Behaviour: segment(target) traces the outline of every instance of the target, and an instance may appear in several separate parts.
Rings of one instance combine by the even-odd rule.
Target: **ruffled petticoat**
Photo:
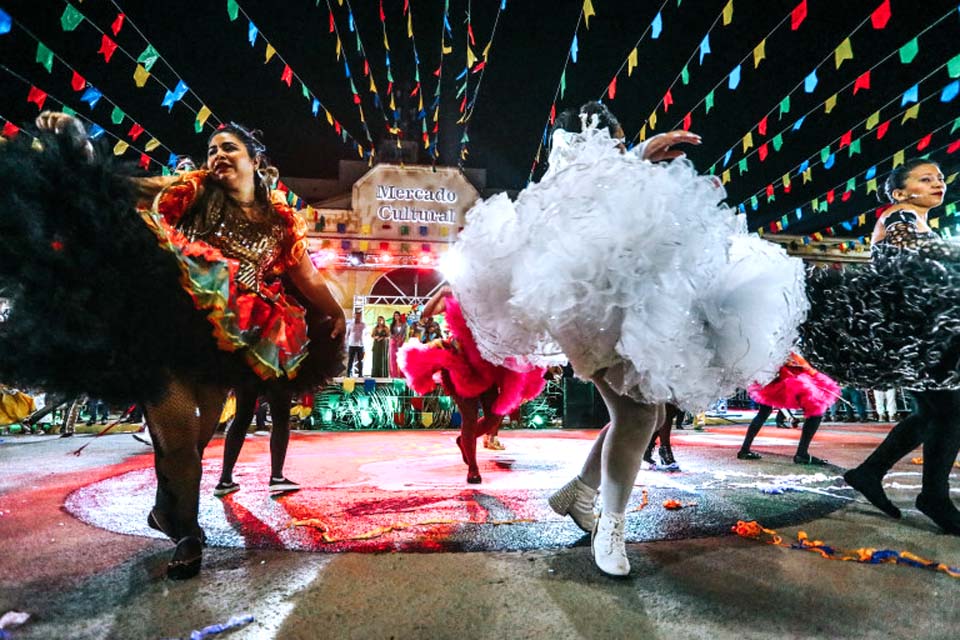
[[[514,204],[503,194],[477,204],[468,214],[467,225],[454,247],[461,269],[448,274],[482,356],[491,362],[517,369],[569,360],[580,377],[588,378],[600,371],[616,391],[644,402],[671,402],[695,410],[754,381],[770,381],[790,351],[807,308],[801,261],[788,257],[781,248],[740,232],[734,211],[720,205],[725,192],[713,178],[699,176],[684,159],[656,165],[619,151],[604,130],[581,133],[576,160],[549,171],[542,181],[523,190]]]

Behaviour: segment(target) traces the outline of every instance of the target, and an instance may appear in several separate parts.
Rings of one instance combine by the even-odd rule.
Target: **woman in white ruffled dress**
[[[715,178],[699,176],[673,144],[699,142],[698,136],[680,131],[655,137],[640,149],[625,153],[618,122],[602,104],[589,103],[554,132],[548,170],[542,180],[523,189],[514,203],[502,194],[477,204],[468,214],[467,224],[447,261],[460,267],[447,273],[484,358],[518,370],[569,361],[579,377],[594,381],[609,410],[612,422],[599,434],[580,475],[550,499],[552,507],[594,533],[593,554],[599,569],[613,576],[630,573],[624,540],[624,512],[652,430],[663,418],[666,401],[695,412],[750,382],[771,380],[793,345],[807,307],[801,263],[776,246],[741,232],[735,212],[719,204],[726,194]],[[602,515],[595,519],[592,506],[599,486]]]

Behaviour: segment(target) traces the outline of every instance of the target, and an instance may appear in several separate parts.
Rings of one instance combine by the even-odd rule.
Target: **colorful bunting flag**
[[[834,53],[835,63],[837,69],[839,69],[843,62],[854,58],[852,47],[852,44],[848,36],[837,48]]]
[[[904,64],[909,64],[913,61],[917,54],[919,49],[918,43],[918,39],[915,37],[900,48],[899,53],[900,60]]]
[[[137,87],[140,88],[144,87],[148,78],[150,77],[150,74],[142,65],[138,64],[135,70],[134,77],[135,82]]]
[[[72,5],[68,2],[61,17],[61,26],[64,31],[73,31],[84,19],[82,14]]]
[[[143,66],[144,70],[149,72],[160,56],[156,49],[150,44],[149,44],[138,57],[137,62]]]
[[[115,19],[111,25],[111,29],[114,35],[117,36],[122,28],[125,18],[125,14],[119,12]]]
[[[881,30],[885,28],[891,16],[890,0],[884,0],[881,4],[871,15],[871,19],[872,27],[876,30]]]
[[[47,93],[32,85],[28,93],[27,101],[33,103],[38,107],[38,111],[42,111],[44,103],[47,97]]]
[[[765,48],[766,40],[765,38],[753,49],[753,57],[755,70],[759,66],[760,62],[765,59]]]
[[[105,34],[102,34],[101,43],[98,53],[102,54],[106,63],[109,63],[113,54],[117,48],[117,44]]]
[[[802,0],[791,12],[791,30],[796,31],[807,17],[807,0]]]
[[[733,0],[729,0],[722,10],[722,15],[723,25],[725,26],[729,25],[732,21],[734,11]]]
[[[853,89],[853,94],[856,95],[859,90],[870,90],[870,82],[871,78],[869,69],[856,78]]]
[[[583,5],[583,12],[585,25],[588,30],[589,28],[589,18],[596,15],[592,2],[592,0],[584,0]]]

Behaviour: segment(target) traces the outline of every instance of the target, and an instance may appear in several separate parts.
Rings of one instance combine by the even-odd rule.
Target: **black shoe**
[[[822,466],[828,464],[827,460],[808,454],[800,455],[802,454],[798,454],[793,457],[793,462],[796,464],[818,466]]]
[[[917,509],[926,515],[948,534],[956,535],[960,535],[960,512],[948,497],[940,500],[934,500],[926,498],[922,492],[916,499],[916,505]]]
[[[873,505],[896,520],[902,517],[900,509],[893,504],[886,495],[882,485],[881,479],[857,467],[846,472],[843,476],[845,482],[861,494]]]
[[[297,491],[301,488],[299,484],[282,477],[277,478],[271,477],[269,483],[269,491],[272,493],[288,492]]]
[[[232,482],[227,483],[219,482],[216,486],[214,492],[214,496],[218,497],[222,497],[230,494],[239,490],[240,488],[239,484]]]
[[[680,471],[680,468],[672,453],[672,449],[670,445],[661,445],[658,452],[661,463],[660,469],[664,471]]]
[[[749,450],[745,451],[739,451],[737,454],[737,458],[741,460],[758,460],[763,457],[759,454]]]
[[[651,441],[646,450],[643,456],[643,460],[649,464],[653,467],[655,467],[656,463],[653,457],[653,452],[655,444],[654,441]]]
[[[169,579],[176,580],[184,580],[194,577],[199,574],[201,568],[203,544],[198,537],[189,536],[183,538],[178,542],[173,555],[166,569],[166,574]]]

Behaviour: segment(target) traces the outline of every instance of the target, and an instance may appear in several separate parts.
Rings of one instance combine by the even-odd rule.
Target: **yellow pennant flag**
[[[753,53],[754,66],[757,68],[761,61],[765,59],[765,47],[766,39],[764,39],[754,48]]]
[[[489,50],[492,43],[492,38],[487,44],[483,52],[483,59],[487,59],[488,53],[489,55]]]
[[[632,75],[632,72],[637,65],[638,67],[638,52],[635,47],[628,56],[627,60],[628,64],[628,77]]]
[[[421,412],[421,422],[424,427],[430,427],[433,423],[433,412]]]
[[[861,214],[858,218],[858,224],[863,226],[866,222],[866,214]]]
[[[825,108],[825,113],[829,114],[835,108],[838,99],[837,94],[834,94],[826,100],[824,104]]]
[[[128,150],[129,146],[125,141],[121,140],[116,143],[113,149],[114,156],[120,156],[124,154]]]
[[[204,125],[207,120],[211,114],[211,110],[204,104],[198,113],[197,112],[196,120],[201,126]]]
[[[803,180],[803,184],[805,184],[811,181],[812,179],[812,170],[813,169],[809,168],[805,170],[804,170],[802,174]]]
[[[932,228],[939,228],[940,224],[940,219],[938,218],[933,218],[929,220],[929,226]]]
[[[366,251],[369,243],[366,241],[360,241],[360,250]],[[358,145],[358,154],[361,159],[363,158],[363,149],[362,145]]]
[[[424,111],[424,107],[422,91],[419,96],[419,100],[418,111]]]
[[[743,152],[746,152],[750,148],[754,146],[752,135],[752,131],[749,132],[743,137],[742,142]]]
[[[365,120],[365,116],[364,111],[362,105],[358,105],[358,109],[360,117],[361,122],[363,123],[367,122]]]
[[[412,39],[413,37],[412,18],[412,12],[408,12],[408,16],[407,27],[408,38]]]
[[[592,0],[584,0],[583,7],[583,14],[586,28],[589,29],[589,17],[596,15],[592,2]]]
[[[919,103],[911,106],[905,113],[901,120],[901,124],[905,124],[908,120],[917,118],[919,114],[920,107]]]
[[[147,80],[150,76],[150,74],[142,65],[138,64],[136,68],[133,76],[137,87],[141,88],[146,85]]]
[[[151,152],[156,149],[160,146],[160,142],[156,138],[151,138],[145,145],[145,152]]]
[[[440,236],[443,237],[447,237],[449,233],[449,230],[447,226],[441,226],[440,229]]]
[[[333,125],[333,119],[332,115],[329,111],[325,109],[325,115],[329,125]]]
[[[276,50],[271,44],[267,44],[265,55],[265,64],[270,61],[272,57],[276,54]]]
[[[875,193],[877,192],[877,180],[874,178],[867,180],[866,187],[866,193],[868,194],[872,192]]]
[[[365,240],[363,240],[359,242],[359,249],[362,251],[367,251],[369,248],[369,241]],[[357,146],[360,151],[360,154],[362,158],[362,147]]]
[[[476,62],[476,57],[472,49],[468,43],[467,46],[467,67],[472,69]]]
[[[892,164],[892,169],[904,164],[905,159],[905,154],[904,150],[899,150],[894,154]]]
[[[444,43],[442,47],[442,51],[443,55],[447,55],[451,53],[452,53],[452,46],[449,46]]]
[[[392,110],[396,110],[394,95],[395,94],[391,93],[390,105],[390,109]]]
[[[791,180],[789,172],[782,177],[782,181],[783,187],[788,190],[791,186]]]
[[[879,123],[879,119],[880,115],[879,111],[876,111],[867,118],[866,125],[866,130],[871,130]]]
[[[384,31],[384,41],[383,39],[385,50],[389,52],[390,48],[388,39],[386,31]]]
[[[657,115],[655,110],[650,116],[648,120],[649,126],[651,130],[655,130],[655,129],[657,122]]]
[[[344,393],[349,394],[353,392],[355,388],[355,379],[346,377],[342,381],[342,389]]]
[[[371,232],[371,225],[368,223],[366,223],[361,225],[361,233],[364,235],[369,235]]]
[[[647,134],[647,129],[646,124],[644,124],[641,129],[639,135],[639,139],[641,142],[646,140]]]
[[[335,48],[336,58],[338,61],[340,58],[342,49],[342,45],[341,41],[339,37],[337,37],[336,40],[336,44]]]
[[[729,169],[724,171],[723,172],[721,176],[721,183],[724,185],[730,182],[731,178],[730,171]]]
[[[428,149],[430,145],[429,137],[425,137],[423,143],[423,145],[424,149]]]
[[[371,73],[370,80],[370,92],[374,93],[378,93],[377,92],[376,86],[373,78],[373,76]]]
[[[732,21],[734,9],[733,4],[733,0],[729,0],[729,1],[723,10],[723,25],[725,26],[729,25]]]
[[[851,59],[854,57],[852,48],[852,44],[849,37],[848,37],[838,46],[834,53],[835,63],[837,69],[839,69],[843,61]]]

